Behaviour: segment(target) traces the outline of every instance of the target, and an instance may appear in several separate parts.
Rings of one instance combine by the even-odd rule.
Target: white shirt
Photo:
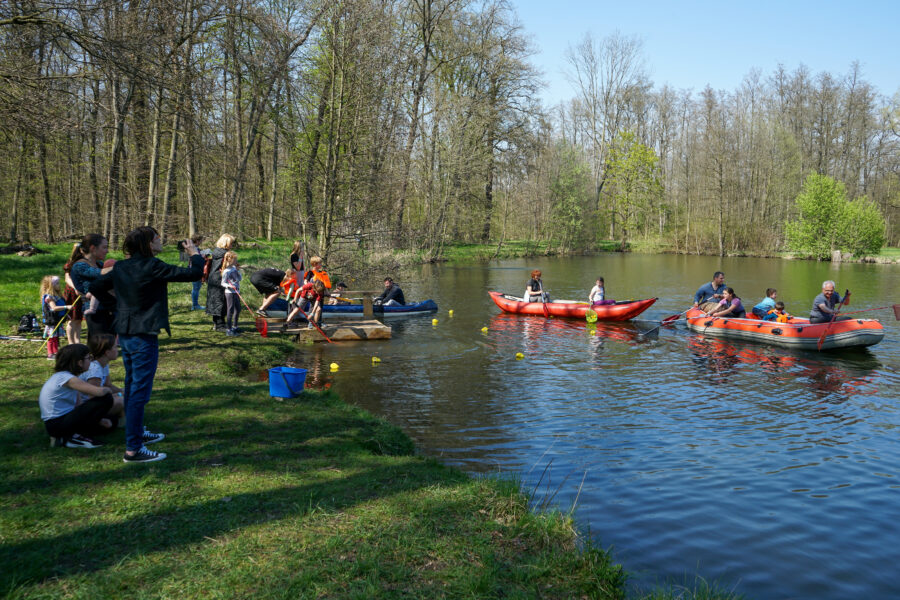
[[[42,420],[45,421],[60,417],[70,412],[76,407],[78,400],[78,392],[64,385],[77,376],[67,371],[54,372],[41,388],[39,399]]]

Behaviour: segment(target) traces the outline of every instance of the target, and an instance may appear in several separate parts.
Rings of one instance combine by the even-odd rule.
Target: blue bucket
[[[270,396],[278,398],[292,398],[300,395],[304,389],[305,379],[307,371],[303,369],[288,367],[275,367],[269,369],[269,378]]]

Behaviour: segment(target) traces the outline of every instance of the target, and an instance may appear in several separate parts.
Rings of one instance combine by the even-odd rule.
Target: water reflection
[[[789,350],[777,348],[764,348],[737,346],[727,342],[698,336],[689,336],[688,345],[694,365],[707,380],[715,384],[724,384],[747,368],[760,371],[776,382],[785,383],[791,381],[805,383],[818,400],[833,402],[843,401],[852,396],[867,393],[866,389],[872,382],[874,371],[882,365],[866,348],[854,353],[848,352],[839,357],[831,354],[813,355],[809,353],[792,354]]]

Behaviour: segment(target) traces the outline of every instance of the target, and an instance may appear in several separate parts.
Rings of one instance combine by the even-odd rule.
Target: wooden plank
[[[391,327],[376,320],[369,321],[345,321],[333,324],[323,324],[322,329],[332,341],[352,341],[386,339],[391,339]],[[301,326],[297,326],[286,329],[284,334],[296,336],[299,341],[325,342],[324,337],[315,329],[308,329],[304,322]],[[279,331],[270,329],[270,335]]]

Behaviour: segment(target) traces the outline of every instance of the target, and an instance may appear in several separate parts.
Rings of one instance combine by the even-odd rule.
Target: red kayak
[[[592,305],[586,302],[582,302],[561,300],[552,302],[524,302],[521,298],[498,292],[488,292],[492,299],[502,311],[510,313],[537,316],[575,318],[585,319],[588,310],[593,310],[597,315],[597,320],[616,321],[622,321],[634,318],[650,307],[658,298],[652,298],[634,301],[621,301],[614,304],[598,305]]]

